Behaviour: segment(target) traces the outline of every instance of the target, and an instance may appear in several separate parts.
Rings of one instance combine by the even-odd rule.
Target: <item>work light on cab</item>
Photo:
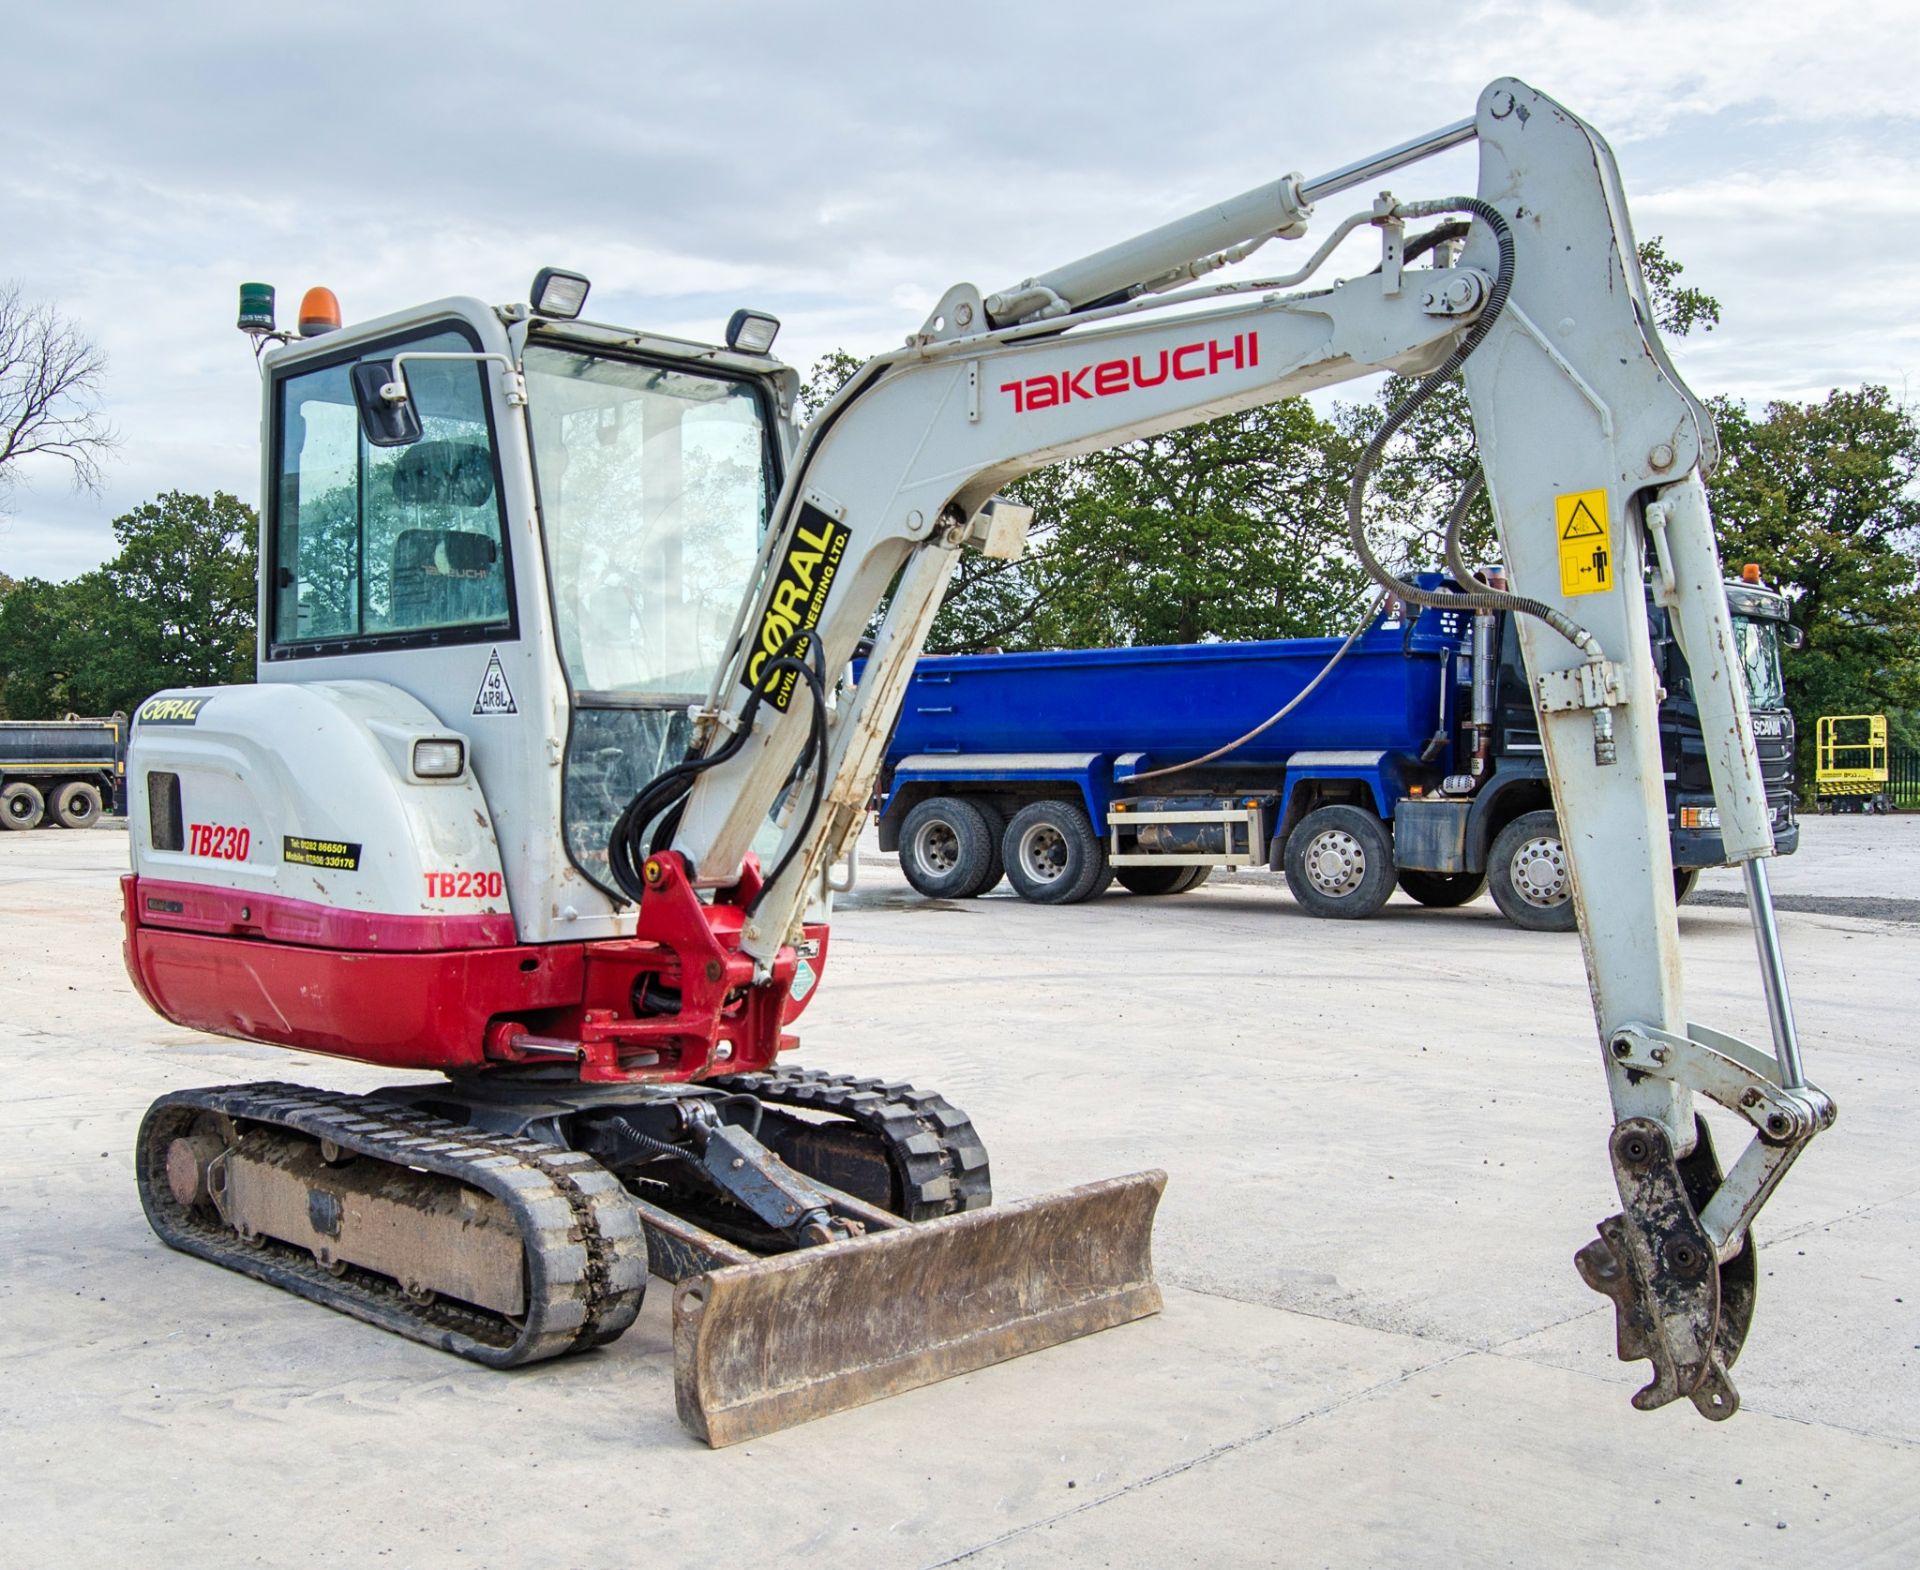
[[[744,309],[734,312],[728,323],[725,338],[728,348],[736,352],[760,355],[770,351],[781,325],[778,319],[767,314]]]
[[[412,766],[415,776],[424,779],[458,778],[462,773],[465,765],[465,745],[459,738],[423,738],[415,741],[412,751]]]
[[[589,280],[583,275],[553,268],[543,268],[536,275],[530,293],[531,308],[538,315],[552,319],[572,320],[580,315],[590,289]]]

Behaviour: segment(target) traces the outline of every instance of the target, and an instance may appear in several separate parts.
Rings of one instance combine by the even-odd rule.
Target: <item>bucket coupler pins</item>
[[[1837,1118],[1831,1099],[1775,1059],[1739,1040],[1695,1023],[1684,1037],[1632,1026],[1616,1032],[1610,1048],[1611,1068],[1633,1086],[1659,1080],[1704,1095],[1744,1119],[1755,1136],[1732,1169],[1723,1175],[1706,1121],[1694,1113],[1692,1150],[1677,1156],[1666,1125],[1656,1117],[1622,1116],[1609,1139],[1609,1156],[1624,1209],[1598,1224],[1598,1237],[1575,1255],[1575,1267],[1586,1284],[1614,1301],[1619,1360],[1651,1360],[1655,1377],[1632,1398],[1636,1408],[1648,1411],[1685,1396],[1709,1419],[1724,1420],[1738,1410],[1739,1396],[1729,1376],[1751,1325],[1757,1288],[1757,1247],[1750,1223],[1801,1151]]]

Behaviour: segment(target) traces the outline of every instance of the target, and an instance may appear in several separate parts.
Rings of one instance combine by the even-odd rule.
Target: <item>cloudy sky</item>
[[[995,288],[1294,169],[1311,175],[1471,113],[1479,87],[1498,74],[1520,75],[1600,126],[1619,154],[1640,236],[1657,235],[1726,309],[1722,328],[1679,349],[1681,368],[1698,390],[1760,401],[1876,381],[1920,401],[1920,40],[1912,0],[1557,0],[1107,3],[714,0],[682,5],[572,1],[276,5],[118,4],[13,7],[0,129],[0,278],[71,316],[108,352],[108,413],[123,437],[101,496],[74,495],[56,469],[31,471],[0,524],[0,572],[65,578],[111,555],[110,518],[164,489],[257,491],[257,378],[233,313],[240,280],[275,283],[284,324],[309,283],[330,284],[353,319],[452,293],[516,300],[544,262],[589,273],[595,318],[714,339],[737,304],[770,308],[786,321],[779,351],[800,366],[833,345],[868,353],[898,343],[952,281]],[[1472,187],[1472,155],[1461,150],[1393,183],[1403,197]]]

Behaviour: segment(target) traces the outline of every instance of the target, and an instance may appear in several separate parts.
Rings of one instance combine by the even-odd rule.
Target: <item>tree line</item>
[[[1375,399],[1320,410],[1298,397],[1074,459],[1025,476],[1011,491],[1037,513],[1027,555],[1012,564],[966,554],[928,644],[934,652],[1092,647],[1285,637],[1342,631],[1370,589],[1347,540],[1346,492],[1355,459],[1410,384],[1391,377]],[[1903,744],[1920,745],[1920,424],[1887,387],[1861,386],[1806,403],[1776,401],[1755,412],[1732,398],[1712,401],[1724,455],[1709,484],[1728,569],[1750,561],[1790,597],[1806,644],[1785,657],[1788,692],[1809,744],[1818,713],[1887,711]],[[117,555],[102,567],[65,582],[0,579],[0,707],[13,719],[128,710],[157,688],[250,680],[253,675],[256,513],[234,495],[168,492],[114,520]],[[1463,389],[1445,388],[1391,443],[1370,487],[1370,529],[1386,557],[1408,570],[1439,564],[1441,523],[1478,461]],[[0,437],[11,407],[19,446],[85,438],[81,479],[95,479],[111,431],[44,396],[7,404],[6,364],[0,362]],[[1682,269],[1655,237],[1640,250],[1660,326],[1670,337],[1714,329],[1721,310],[1711,295],[1680,283]],[[93,392],[100,367],[65,323],[42,314],[56,362]],[[829,353],[806,379],[805,408],[818,411],[860,363],[852,354]],[[1492,518],[1483,495],[1467,519],[1469,558],[1492,558]],[[0,329],[23,316],[17,297],[0,290]],[[9,469],[0,455],[0,497]]]

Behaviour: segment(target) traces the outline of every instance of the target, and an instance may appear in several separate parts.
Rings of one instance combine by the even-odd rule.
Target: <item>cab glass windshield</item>
[[[719,663],[765,527],[768,504],[767,447],[760,400],[745,382],[536,343],[525,350],[524,367],[560,654],[577,696],[623,699],[704,697]]]
[[[1736,647],[1751,712],[1778,710],[1785,707],[1784,683],[1780,659],[1778,632],[1774,622],[1735,615],[1732,623]]]
[[[704,699],[727,652],[727,640],[763,536],[769,504],[768,446],[761,401],[748,382],[688,370],[605,357],[577,348],[535,342],[523,354],[534,454],[559,653],[575,698],[563,784],[563,825],[570,856],[581,870],[611,893],[607,841],[616,820],[644,784],[685,757],[693,737],[687,706]]]

